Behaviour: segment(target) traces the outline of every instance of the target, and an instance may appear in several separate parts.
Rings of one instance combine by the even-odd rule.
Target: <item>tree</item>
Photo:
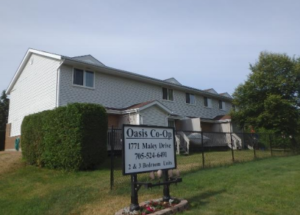
[[[0,150],[4,148],[5,134],[6,122],[7,124],[8,118],[9,100],[6,94],[4,90],[0,98]]]
[[[264,52],[259,55],[259,60],[254,65],[250,65],[251,72],[246,81],[237,87],[233,95],[233,102],[236,107],[236,110],[231,112],[232,118],[241,128],[248,127],[261,128],[271,130],[276,133],[289,136],[294,136],[298,133],[299,112],[300,71],[300,59],[291,58],[285,54],[279,54]]]

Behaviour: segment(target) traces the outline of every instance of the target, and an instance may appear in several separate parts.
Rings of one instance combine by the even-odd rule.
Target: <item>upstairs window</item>
[[[74,69],[73,76],[73,84],[76,85],[92,88],[94,87],[94,72],[91,71],[87,71],[79,69]]]
[[[186,103],[191,104],[195,104],[195,95],[194,94],[186,93]]]
[[[210,108],[212,107],[212,102],[210,98],[206,97],[204,97],[204,106]]]
[[[224,102],[221,100],[219,100],[219,109],[224,110],[225,110],[225,102]]]
[[[171,89],[166,88],[162,88],[163,94],[163,99],[166,100],[173,101],[174,99],[173,94],[173,90]]]

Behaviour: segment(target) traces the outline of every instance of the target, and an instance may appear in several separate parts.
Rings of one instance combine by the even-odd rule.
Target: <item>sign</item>
[[[123,125],[123,175],[133,174],[145,172],[149,172],[158,170],[169,169],[176,169],[175,143],[174,128],[166,127],[151,126],[131,125]]]

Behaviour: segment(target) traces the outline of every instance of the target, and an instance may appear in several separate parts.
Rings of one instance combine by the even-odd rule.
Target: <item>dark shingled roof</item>
[[[231,119],[231,116],[229,115],[221,115],[217,116],[213,119],[216,120],[222,120]]]
[[[132,105],[125,108],[119,108],[105,107],[108,109],[115,110],[119,110],[121,111],[133,109],[140,108],[149,104],[157,100],[150,100],[152,101],[148,101]]]

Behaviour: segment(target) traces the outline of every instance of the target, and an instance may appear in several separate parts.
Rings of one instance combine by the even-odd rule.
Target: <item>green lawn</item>
[[[300,214],[300,156],[276,157],[229,165],[231,156],[230,151],[224,152],[212,152],[205,154],[211,166],[218,165],[219,167],[196,170],[202,167],[201,153],[188,156],[178,156],[178,166],[182,171],[183,183],[171,186],[171,196],[186,198],[190,203],[190,209],[182,214],[248,214]],[[130,205],[130,188],[127,176],[118,181],[114,190],[110,192],[109,185],[109,169],[105,168],[90,172],[81,172],[69,173],[60,171],[41,169],[30,166],[25,166],[6,174],[0,178],[0,214],[112,214],[121,208]],[[140,202],[161,197],[162,193],[162,187],[147,190],[141,187],[139,198]],[[238,155],[245,160],[252,160],[251,151],[247,153]],[[214,162],[218,159],[224,158],[223,162]],[[118,170],[115,177],[119,177],[120,172]],[[227,158],[229,152],[229,162]]]

